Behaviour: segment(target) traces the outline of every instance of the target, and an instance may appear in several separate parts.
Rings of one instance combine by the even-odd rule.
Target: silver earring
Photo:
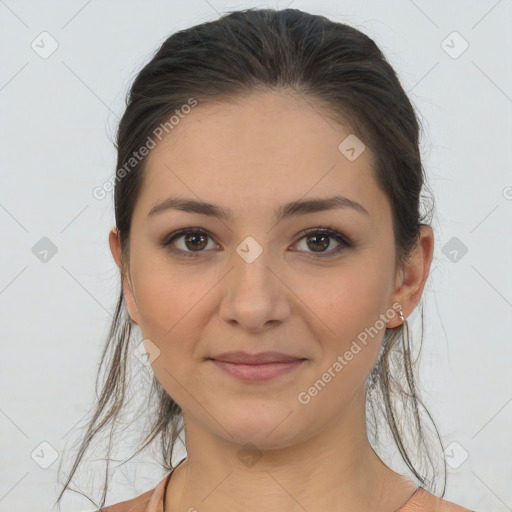
[[[405,320],[402,310],[400,310],[399,313],[400,318],[403,324],[405,321]]]

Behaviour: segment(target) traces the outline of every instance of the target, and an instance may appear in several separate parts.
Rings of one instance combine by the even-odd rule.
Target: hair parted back
[[[117,169],[122,168],[155,130],[193,97],[200,105],[207,102],[240,98],[255,91],[286,90],[299,94],[327,118],[346,126],[371,150],[375,158],[374,178],[391,203],[397,267],[405,262],[419,239],[419,230],[430,212],[421,217],[420,202],[422,188],[427,186],[419,149],[419,123],[414,110],[395,72],[373,40],[353,27],[295,9],[248,9],[228,13],[218,19],[176,32],[164,41],[153,57],[136,76],[127,95],[126,107],[117,130]],[[381,353],[367,383],[367,413],[369,432],[376,438],[379,424],[375,413],[378,405],[404,462],[425,489],[435,492],[436,469],[430,454],[418,405],[423,407],[431,421],[442,449],[442,441],[431,417],[419,396],[415,382],[417,360],[412,359],[408,328],[406,322],[398,328],[386,328]],[[104,374],[97,405],[87,427],[72,468],[57,500],[59,504],[92,440],[110,425],[110,439],[117,417],[126,404],[127,366],[132,356],[130,341],[133,326],[126,309],[121,288],[110,329],[102,354],[96,382],[97,396],[100,373]],[[159,437],[163,467],[168,472],[174,467],[171,461],[176,442],[183,428],[181,409],[165,391],[153,374],[149,395],[156,412],[150,418],[150,427],[135,456]],[[119,233],[123,256],[121,280],[128,270],[129,236],[132,217],[143,179],[147,157],[142,159],[121,179],[116,179],[114,195],[115,219]],[[403,417],[413,418],[408,424],[414,457],[404,442]],[[107,492],[108,460],[103,490],[99,508],[104,506]],[[432,474],[419,467],[428,459]],[[443,497],[446,487],[446,467],[444,460],[444,478]],[[421,307],[422,331],[423,336],[423,311]]]

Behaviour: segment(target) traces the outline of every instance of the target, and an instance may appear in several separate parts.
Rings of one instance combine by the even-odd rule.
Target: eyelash
[[[340,244],[336,249],[327,252],[308,253],[312,255],[305,257],[314,258],[330,258],[335,256],[344,250],[353,247],[353,244],[349,238],[329,226],[324,227],[310,228],[302,231],[298,234],[299,238],[296,243],[307,236],[326,235],[332,238]],[[187,257],[197,257],[205,250],[197,251],[185,251],[171,247],[171,243],[178,238],[188,233],[201,234],[205,235],[213,240],[212,236],[202,228],[191,227],[181,229],[172,233],[159,244],[160,245],[173,253]]]

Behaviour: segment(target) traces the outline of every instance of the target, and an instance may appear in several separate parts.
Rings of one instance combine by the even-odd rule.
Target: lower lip
[[[217,367],[232,376],[244,381],[267,381],[290,372],[302,365],[306,361],[303,359],[286,362],[278,362],[262,364],[241,364],[215,360],[211,360]]]

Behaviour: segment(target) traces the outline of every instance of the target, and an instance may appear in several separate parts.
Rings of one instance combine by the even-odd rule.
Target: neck
[[[340,510],[368,510],[392,512],[401,507],[414,492],[416,487],[413,483],[389,469],[373,451],[366,434],[365,411],[365,397],[362,393],[353,400],[347,411],[315,436],[278,449],[251,449],[251,445],[240,446],[219,438],[185,416],[185,434],[187,449],[187,458],[173,473],[165,496],[165,512],[196,510],[203,512],[223,510],[243,510],[247,512],[259,512],[263,510],[278,510],[282,512]]]

